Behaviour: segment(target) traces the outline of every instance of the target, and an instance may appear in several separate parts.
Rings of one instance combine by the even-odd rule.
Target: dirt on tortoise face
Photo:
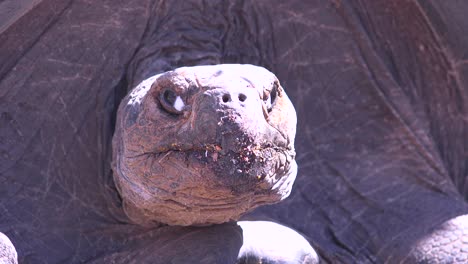
[[[263,204],[270,204],[280,201],[289,195],[297,170],[295,159],[294,141],[296,125],[296,114],[293,106],[276,77],[266,69],[250,65],[229,65],[185,67],[154,76],[142,82],[124,98],[118,110],[116,129],[113,140],[113,160],[114,178],[124,203],[125,211],[132,221],[146,226],[161,223],[172,225],[207,225],[236,220],[243,214]]]

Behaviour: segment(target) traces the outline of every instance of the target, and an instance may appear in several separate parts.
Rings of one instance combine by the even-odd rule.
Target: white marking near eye
[[[179,96],[177,96],[175,101],[174,104],[174,108],[178,111],[182,111],[185,105],[181,97]]]
[[[268,109],[272,108],[271,107],[271,97],[269,96],[266,102],[265,102]]]

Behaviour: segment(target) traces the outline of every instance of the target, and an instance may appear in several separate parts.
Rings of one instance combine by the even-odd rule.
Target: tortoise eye
[[[177,95],[172,89],[166,88],[160,93],[159,100],[161,105],[163,109],[170,113],[180,115],[178,114],[182,114],[185,107],[185,104],[181,96]]]
[[[277,85],[275,82],[275,84],[270,92],[264,94],[264,99],[263,99],[266,106],[268,112],[272,112],[271,111],[276,101],[277,97],[277,93],[278,93],[277,89]]]

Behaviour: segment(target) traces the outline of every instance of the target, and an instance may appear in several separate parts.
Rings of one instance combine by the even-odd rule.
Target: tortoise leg
[[[241,221],[237,224],[242,228],[243,234],[243,243],[238,256],[237,264],[246,264],[263,263],[274,264],[291,263],[312,264],[319,263],[319,259],[317,254],[306,239],[301,235],[292,229],[276,223],[267,221]]]
[[[428,235],[419,240],[412,251],[409,258],[402,262],[407,263],[468,263],[468,215],[463,215],[451,219],[434,228]]]
[[[15,248],[10,240],[7,236],[0,232],[0,264],[17,264],[18,262],[17,257],[17,253]]]

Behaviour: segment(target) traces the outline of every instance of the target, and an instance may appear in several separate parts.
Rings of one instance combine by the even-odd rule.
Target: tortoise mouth
[[[172,167],[177,173],[177,177],[181,177],[180,169],[192,175],[195,173],[206,180],[210,179],[221,187],[230,188],[232,193],[242,193],[246,192],[257,193],[262,193],[271,191],[272,186],[276,184],[282,177],[288,174],[291,169],[291,164],[294,160],[295,156],[294,150],[275,146],[271,144],[255,145],[247,145],[238,149],[224,149],[218,144],[208,144],[196,146],[180,146],[172,143],[170,146],[162,148],[158,151],[152,154],[156,156],[159,164]],[[191,171],[185,171],[189,167]]]
[[[186,148],[170,146],[161,151],[136,156],[132,158],[127,157],[127,162],[139,169],[130,174],[123,173],[124,177],[118,178],[121,183],[125,181],[125,186],[132,188],[132,195],[138,195],[144,198],[137,203],[128,200],[126,205],[131,204],[134,208],[145,207],[144,214],[148,219],[157,218],[159,222],[180,225],[198,225],[220,223],[237,219],[243,214],[261,205],[276,203],[286,198],[289,194],[296,175],[296,170],[293,151],[268,145],[246,148],[244,152],[227,151],[222,149],[217,144],[209,144],[202,146]]]

